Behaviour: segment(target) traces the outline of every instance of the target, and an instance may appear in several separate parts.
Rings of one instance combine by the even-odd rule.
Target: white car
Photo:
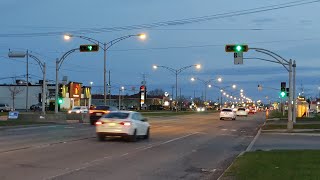
[[[220,120],[229,119],[236,120],[236,114],[233,110],[232,108],[223,108],[220,113]]]
[[[75,106],[70,110],[68,112],[69,114],[76,113],[77,114],[84,113],[88,113],[89,111],[87,107],[85,106]]]
[[[247,109],[240,107],[242,108],[238,108],[236,112],[236,115],[239,116],[248,116],[248,111],[245,110]]]
[[[141,137],[145,139],[149,139],[150,133],[150,125],[147,121],[147,119],[142,116],[139,112],[129,111],[113,111],[107,114],[106,114],[99,119],[96,123],[96,131],[97,137],[100,141],[104,141],[106,136],[119,136],[128,140],[132,142],[136,141],[138,137]]]

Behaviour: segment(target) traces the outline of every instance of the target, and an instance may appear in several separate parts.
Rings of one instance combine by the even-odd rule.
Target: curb
[[[246,152],[250,151],[256,141],[260,135],[261,133],[262,128],[266,123],[265,121],[264,124],[259,128],[258,132],[254,138],[246,149],[246,150],[243,151],[238,154],[235,159],[239,158],[241,156]],[[225,172],[229,170],[232,165],[233,165],[235,161],[233,161],[219,177],[217,180],[221,180],[222,176],[226,173]]]
[[[320,136],[320,133],[291,133],[277,132],[268,132],[264,134],[280,135],[293,135],[300,136],[298,135],[303,136]]]

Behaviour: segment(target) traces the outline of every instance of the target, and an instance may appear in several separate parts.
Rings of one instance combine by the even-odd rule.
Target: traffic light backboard
[[[80,45],[80,52],[95,52],[99,50],[99,45],[95,44],[91,45]]]
[[[248,45],[238,45],[234,44],[232,45],[226,45],[225,47],[225,51],[228,52],[247,52],[249,50]]]

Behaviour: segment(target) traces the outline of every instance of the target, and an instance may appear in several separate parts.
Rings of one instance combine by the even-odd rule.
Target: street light
[[[192,67],[196,67],[196,69],[200,69],[201,67],[201,65],[199,64],[193,64],[195,65],[191,65],[183,67],[179,69],[175,69],[170,67],[165,66],[153,65],[153,69],[158,69],[160,67],[168,70],[174,74],[175,74],[176,84],[176,112],[178,111],[177,107],[178,101],[178,95],[177,97],[178,91],[178,75],[183,71],[187,69]]]
[[[211,82],[217,79],[214,79],[204,80],[197,77],[192,77],[191,80],[192,81],[198,80],[204,84],[204,89],[205,93],[204,98],[205,103],[207,101],[206,96],[207,98],[207,87],[210,88],[213,86],[216,86],[214,85],[208,84]],[[218,80],[222,78],[218,78],[217,81],[221,82]]]
[[[122,92],[126,89],[122,86],[123,87],[119,88],[119,110],[121,110],[121,92]]]
[[[141,34],[132,35],[128,35],[117,38],[110,41],[106,43],[106,42],[99,41],[99,40],[84,36],[80,36],[68,34],[64,35],[64,39],[66,40],[70,40],[73,37],[75,37],[87,40],[96,44],[100,46],[99,47],[103,49],[104,53],[104,83],[103,81],[104,89],[104,105],[106,105],[106,93],[107,89],[106,85],[106,75],[107,71],[106,62],[106,53],[109,48],[115,44],[121,41],[131,37],[138,37],[142,40],[145,40],[147,37],[147,35],[143,33],[139,33]],[[108,83],[109,89],[109,105],[111,105],[111,92],[110,88],[111,88],[110,82]],[[109,79],[110,81],[110,76]]]
[[[26,101],[26,111],[28,111],[28,95],[29,97],[28,88],[28,83],[29,85],[28,76],[29,76],[28,71],[28,66],[29,62],[28,61],[28,57],[30,57],[36,61],[40,67],[41,70],[43,74],[42,91],[42,113],[45,114],[45,110],[46,94],[46,63],[40,60],[40,59],[33,55],[27,50],[26,53],[22,52],[17,52],[9,51],[8,55],[10,59],[11,58],[22,58],[26,56],[27,62],[27,78]]]

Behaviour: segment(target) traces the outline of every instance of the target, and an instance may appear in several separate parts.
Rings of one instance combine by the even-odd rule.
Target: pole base
[[[293,129],[293,121],[288,121],[287,125],[287,129],[288,131],[292,131]]]

